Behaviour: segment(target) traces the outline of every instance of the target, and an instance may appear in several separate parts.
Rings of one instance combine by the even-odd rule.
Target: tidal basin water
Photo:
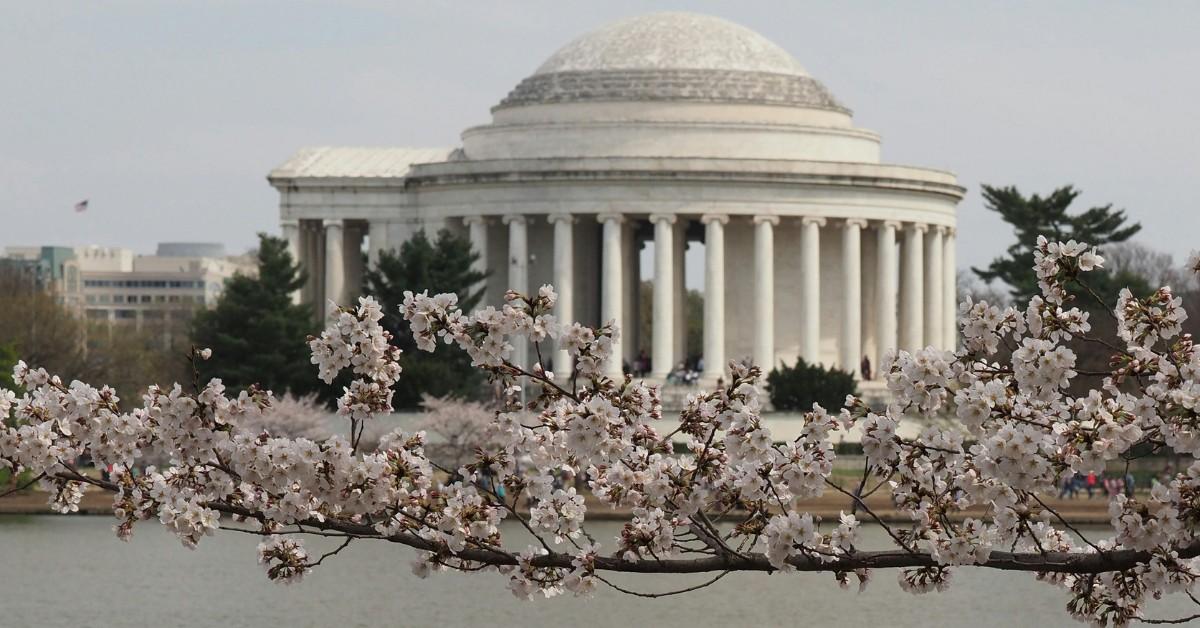
[[[0,560],[4,577],[0,589],[0,628],[240,627],[338,628],[394,626],[622,627],[795,626],[1079,626],[1064,613],[1065,592],[1034,581],[1032,575],[959,570],[948,592],[915,597],[899,590],[894,573],[880,572],[864,594],[839,589],[828,574],[733,574],[702,591],[660,599],[638,599],[603,588],[591,599],[565,597],[529,602],[515,600],[497,575],[438,574],[422,581],[409,571],[411,550],[383,542],[359,540],[292,587],[270,583],[256,560],[254,536],[226,532],[204,539],[196,551],[186,550],[154,521],[140,525],[130,544],[115,539],[109,517],[0,516]],[[662,591],[705,580],[701,577],[634,575],[614,578],[620,585],[646,591]],[[1177,617],[1194,612],[1186,598],[1151,602],[1153,617]],[[619,529],[616,523],[593,523],[590,528],[603,545]],[[863,547],[883,547],[883,532],[877,528],[865,528]],[[307,539],[311,554],[334,544],[328,539]]]

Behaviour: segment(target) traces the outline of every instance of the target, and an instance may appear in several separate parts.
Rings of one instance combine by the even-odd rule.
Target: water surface
[[[916,597],[899,590],[893,572],[876,571],[876,580],[864,594],[840,589],[827,574],[734,574],[699,592],[659,599],[638,599],[603,588],[590,600],[568,596],[526,603],[513,598],[498,575],[437,574],[423,581],[410,573],[411,550],[379,541],[358,541],[314,571],[301,583],[287,587],[269,582],[256,559],[254,536],[225,532],[204,539],[195,551],[185,549],[154,521],[140,525],[129,544],[117,540],[109,517],[0,516],[0,557],[5,581],[0,586],[0,628],[244,627],[335,628],[394,626],[610,627],[809,626],[1080,626],[1065,615],[1066,593],[1035,581],[1031,575],[959,569],[948,592]],[[700,576],[627,575],[614,577],[620,585],[646,591],[662,591],[705,580]],[[1151,612],[1160,617],[1191,614],[1190,602],[1176,598],[1152,603]],[[614,547],[615,522],[596,522],[589,527],[604,546]],[[882,530],[864,528],[864,546],[883,547]],[[335,546],[329,539],[308,539],[310,555]]]

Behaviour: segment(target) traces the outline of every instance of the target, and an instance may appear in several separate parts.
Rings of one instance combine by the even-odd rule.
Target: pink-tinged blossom
[[[362,425],[390,408],[392,388],[402,373],[378,304],[368,297],[338,311],[325,331],[308,342],[320,379],[330,382],[347,370],[352,378],[338,401],[338,414],[351,425],[350,436],[286,433],[262,422],[278,405],[271,392],[252,388],[232,396],[218,378],[191,388],[150,386],[135,409],[123,411],[113,389],[68,381],[19,361],[12,372],[24,395],[0,389],[0,467],[33,474],[59,512],[77,511],[86,488],[113,492],[114,532],[127,541],[138,524],[155,519],[191,548],[229,521],[263,536],[258,553],[270,579],[295,583],[332,553],[311,560],[298,535],[315,532],[351,539],[383,539],[414,549],[413,572],[422,577],[449,570],[499,573],[519,599],[589,594],[603,582],[599,572],[687,569],[826,570],[843,586],[865,586],[880,555],[897,562],[899,586],[915,594],[945,590],[955,569],[1028,566],[1044,583],[1063,589],[1071,615],[1096,624],[1124,625],[1141,616],[1146,599],[1194,588],[1200,574],[1194,557],[1200,513],[1200,461],[1142,495],[1111,500],[1112,538],[1075,539],[1040,499],[1075,473],[1096,473],[1146,447],[1165,445],[1182,455],[1200,455],[1200,352],[1180,329],[1188,314],[1168,287],[1141,298],[1124,291],[1114,311],[1121,340],[1102,386],[1077,394],[1077,356],[1065,342],[1088,342],[1090,317],[1075,307],[1067,287],[1104,263],[1092,247],[1039,239],[1034,256],[1041,294],[1021,309],[967,300],[960,308],[961,349],[893,351],[881,366],[893,401],[876,409],[851,396],[840,410],[815,406],[801,418],[799,436],[783,443],[764,423],[760,368],[733,363],[723,388],[690,394],[675,429],[664,428],[661,392],[645,382],[604,375],[619,329],[558,322],[552,311],[558,297],[549,285],[530,295],[509,291],[503,305],[463,314],[455,296],[406,293],[402,311],[422,351],[461,350],[503,390],[500,406],[424,428],[470,432],[465,452],[439,456],[446,435],[392,430],[371,449],[361,446]],[[869,486],[886,494],[904,522],[885,525],[894,546],[883,555],[859,547],[858,526],[875,514],[851,492]],[[852,429],[860,434],[866,465],[859,489],[834,479],[835,441]],[[587,532],[588,496],[602,506],[629,508],[631,515],[603,552]],[[514,347],[553,341],[571,357],[558,376],[512,362]],[[847,511],[832,522],[803,511],[803,500],[845,492]],[[85,454],[113,471],[108,482],[86,476],[73,466]],[[899,436],[902,419],[935,416],[952,421],[927,421],[916,438]],[[521,552],[512,547],[533,535],[536,544]],[[1051,569],[1062,560],[1083,573]]]

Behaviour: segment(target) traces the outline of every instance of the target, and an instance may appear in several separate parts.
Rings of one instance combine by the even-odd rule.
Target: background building
[[[720,378],[729,359],[750,359],[766,367],[797,358],[856,371],[864,355],[877,364],[887,348],[954,345],[956,207],[964,192],[950,172],[881,163],[879,135],[853,125],[850,110],[783,49],[750,30],[721,19],[684,13],[660,13],[618,21],[577,39],[558,51],[493,107],[491,123],[464,130],[460,147],[442,148],[306,148],[268,175],[279,194],[282,226],[296,256],[309,270],[310,282],[298,297],[315,304],[350,301],[361,282],[363,248],[373,260],[380,250],[397,247],[418,230],[450,229],[468,234],[491,273],[486,302],[496,304],[507,287],[525,291],[550,282],[561,292],[561,317],[595,324],[615,319],[625,332],[617,354],[630,363],[641,346],[651,348],[653,378],[661,379],[683,356],[700,351],[706,380]],[[685,347],[684,302],[685,248],[704,243],[704,347]],[[641,248],[653,247],[652,338],[637,337]],[[622,360],[614,360],[608,370],[619,374]]]
[[[5,248],[4,265],[37,274],[39,285],[55,294],[59,301],[90,321],[130,324],[140,330],[161,331],[167,343],[186,333],[186,326],[196,309],[214,306],[222,291],[225,281],[237,273],[255,273],[254,259],[244,256],[226,256],[223,245],[207,243],[165,243],[160,245],[156,255],[136,255],[131,249],[93,246],[75,247],[9,247]]]
[[[4,256],[0,260],[0,271],[18,274],[42,290],[54,293],[59,303],[74,311],[78,311],[81,303],[80,280],[77,265],[70,263],[75,257],[75,249],[70,247],[50,246],[39,247],[6,247]]]

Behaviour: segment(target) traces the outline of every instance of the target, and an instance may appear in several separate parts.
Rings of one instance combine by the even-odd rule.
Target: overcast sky
[[[1009,242],[1011,231],[983,209],[978,184],[1014,184],[1031,193],[1071,182],[1084,191],[1080,206],[1113,202],[1145,225],[1140,240],[1177,257],[1200,245],[1200,42],[1200,3],[822,2],[526,2],[520,3],[204,2],[4,2],[0,14],[0,244],[115,244],[147,252],[164,240],[222,241],[235,251],[252,245],[256,231],[277,231],[277,197],[264,175],[305,145],[457,146],[461,129],[488,121],[489,108],[562,44],[608,21],[653,10],[689,10],[722,16],[752,28],[784,47],[853,110],[857,125],[882,133],[884,162],[952,169],[969,192],[959,211],[959,265],[984,264]],[[75,215],[71,206],[86,197],[91,210]]]

